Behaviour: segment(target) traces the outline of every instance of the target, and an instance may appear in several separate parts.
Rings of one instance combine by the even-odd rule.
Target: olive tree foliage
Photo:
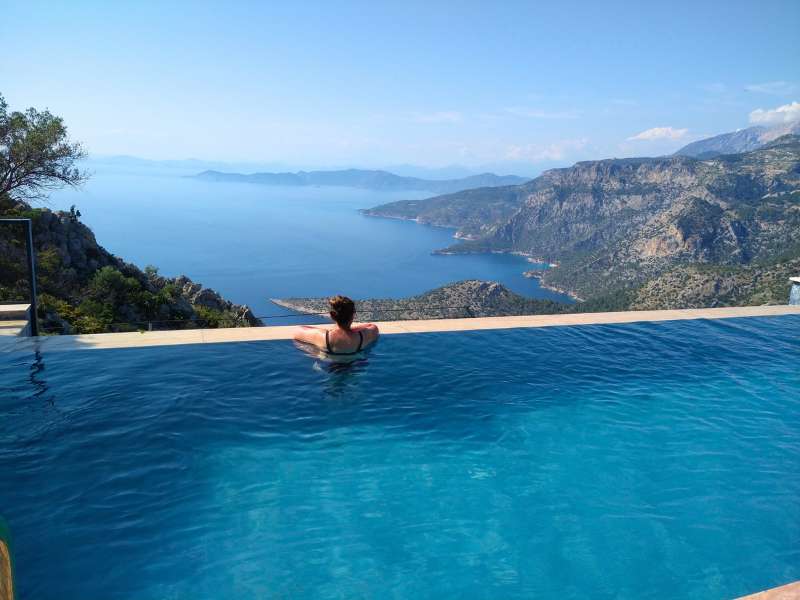
[[[31,107],[23,112],[9,112],[7,103],[0,93],[0,199],[4,196],[25,201],[43,199],[52,190],[67,186],[78,186],[88,178],[88,174],[75,166],[76,162],[87,156],[80,144],[71,142],[62,119],[45,110],[41,112]]]

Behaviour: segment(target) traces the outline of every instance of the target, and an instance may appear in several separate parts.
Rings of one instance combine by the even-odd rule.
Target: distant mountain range
[[[275,162],[250,162],[242,161],[236,162],[207,160],[190,158],[186,159],[151,159],[125,155],[91,155],[83,162],[85,167],[91,170],[103,171],[108,169],[121,170],[147,171],[156,170],[174,173],[180,175],[190,175],[206,169],[246,171],[290,169],[290,167],[284,164]]]
[[[693,142],[678,150],[675,154],[697,158],[710,158],[726,154],[733,154],[755,150],[784,135],[791,134],[800,134],[800,121],[769,128],[761,126],[757,126],[719,135]]]
[[[422,223],[454,227],[461,241],[441,253],[514,252],[558,265],[541,273],[542,284],[588,300],[587,304],[606,309],[665,308],[762,303],[786,303],[788,296],[788,276],[800,268],[800,137],[788,134],[750,152],[727,154],[701,160],[686,156],[585,161],[568,168],[553,169],[522,185],[464,191],[423,200],[393,202],[364,211],[367,215],[417,220]]]
[[[486,173],[455,179],[439,180],[400,176],[386,171],[373,170],[348,169],[344,170],[241,174],[207,170],[192,177],[207,181],[252,183],[264,185],[297,186],[326,186],[351,187],[382,191],[426,191],[439,194],[459,191],[475,188],[515,185],[525,182],[527,178],[512,175],[502,176],[491,173]]]

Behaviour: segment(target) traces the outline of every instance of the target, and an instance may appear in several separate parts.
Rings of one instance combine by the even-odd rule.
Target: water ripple
[[[0,509],[14,530],[21,599],[77,598],[411,597],[565,597],[570,598],[731,597],[800,578],[800,317],[768,318],[388,336],[356,366],[330,370],[285,342],[33,354],[17,351],[0,354]]]

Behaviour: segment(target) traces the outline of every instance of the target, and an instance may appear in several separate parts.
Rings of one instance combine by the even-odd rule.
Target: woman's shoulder
[[[323,328],[310,326],[298,326],[295,330],[293,335],[294,339],[300,341],[317,345],[321,345],[324,346],[327,338],[328,330]]]
[[[363,324],[359,324],[354,330],[358,331],[364,343],[370,343],[374,341],[378,338],[379,334],[379,330],[376,324],[370,323]]]

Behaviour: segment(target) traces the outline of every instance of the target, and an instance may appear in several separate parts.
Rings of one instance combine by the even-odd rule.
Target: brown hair
[[[354,318],[355,312],[355,304],[351,299],[345,296],[337,295],[329,299],[330,311],[330,316],[338,325],[344,329],[349,329]]]

